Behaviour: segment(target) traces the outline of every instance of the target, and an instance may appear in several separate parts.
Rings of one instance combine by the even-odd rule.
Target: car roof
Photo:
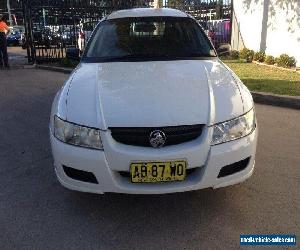
[[[131,17],[149,17],[156,16],[181,17],[185,17],[189,16],[185,13],[179,10],[168,8],[135,8],[133,9],[129,9],[116,11],[108,15],[106,19],[113,19]]]

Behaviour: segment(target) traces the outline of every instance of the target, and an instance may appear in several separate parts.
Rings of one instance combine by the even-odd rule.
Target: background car
[[[7,42],[8,46],[16,46],[20,45],[20,42],[22,34],[23,32],[24,34],[25,30],[24,26],[11,26],[10,29],[10,31],[7,36]]]
[[[222,19],[220,20],[214,20],[208,21],[205,25],[205,27],[207,30],[208,37],[210,38],[216,49],[218,49],[220,45],[225,44],[230,44],[230,20],[228,19]]]
[[[21,33],[18,31],[17,31],[14,30],[10,32],[7,36],[7,45],[10,46],[16,46],[20,45]]]
[[[60,26],[58,31],[57,32],[58,42],[61,47],[65,47],[76,44],[79,31],[79,29],[77,26],[73,26],[64,25]]]

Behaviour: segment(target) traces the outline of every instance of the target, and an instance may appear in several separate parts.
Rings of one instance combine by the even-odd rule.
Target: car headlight
[[[255,129],[256,123],[254,109],[251,109],[250,111],[243,115],[237,118],[221,123],[217,124],[213,126],[213,135],[211,144],[214,145],[230,141],[235,140],[248,135]]]
[[[66,143],[78,146],[96,149],[103,149],[103,148],[100,135],[100,130],[83,126],[82,126],[65,121],[61,119],[57,116],[54,116],[54,136],[58,139]]]

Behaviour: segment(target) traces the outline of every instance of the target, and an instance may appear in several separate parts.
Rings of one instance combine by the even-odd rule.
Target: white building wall
[[[241,36],[243,40],[245,47],[255,50],[255,51],[264,50],[263,42],[265,37],[265,52],[269,55],[278,56],[283,53],[285,53],[296,58],[297,62],[297,66],[300,66],[300,0],[233,0],[233,4],[237,22],[239,26]],[[233,32],[233,36],[235,36],[237,32]],[[264,7],[266,8],[264,13]]]

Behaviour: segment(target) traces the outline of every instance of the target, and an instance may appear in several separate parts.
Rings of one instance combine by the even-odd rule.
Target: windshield
[[[215,52],[210,42],[198,24],[192,18],[164,17],[142,17],[138,18],[123,18],[103,21],[96,29],[90,40],[85,53],[83,57],[83,61],[91,62],[133,60],[150,60],[173,59],[189,59],[203,57],[216,57]]]

